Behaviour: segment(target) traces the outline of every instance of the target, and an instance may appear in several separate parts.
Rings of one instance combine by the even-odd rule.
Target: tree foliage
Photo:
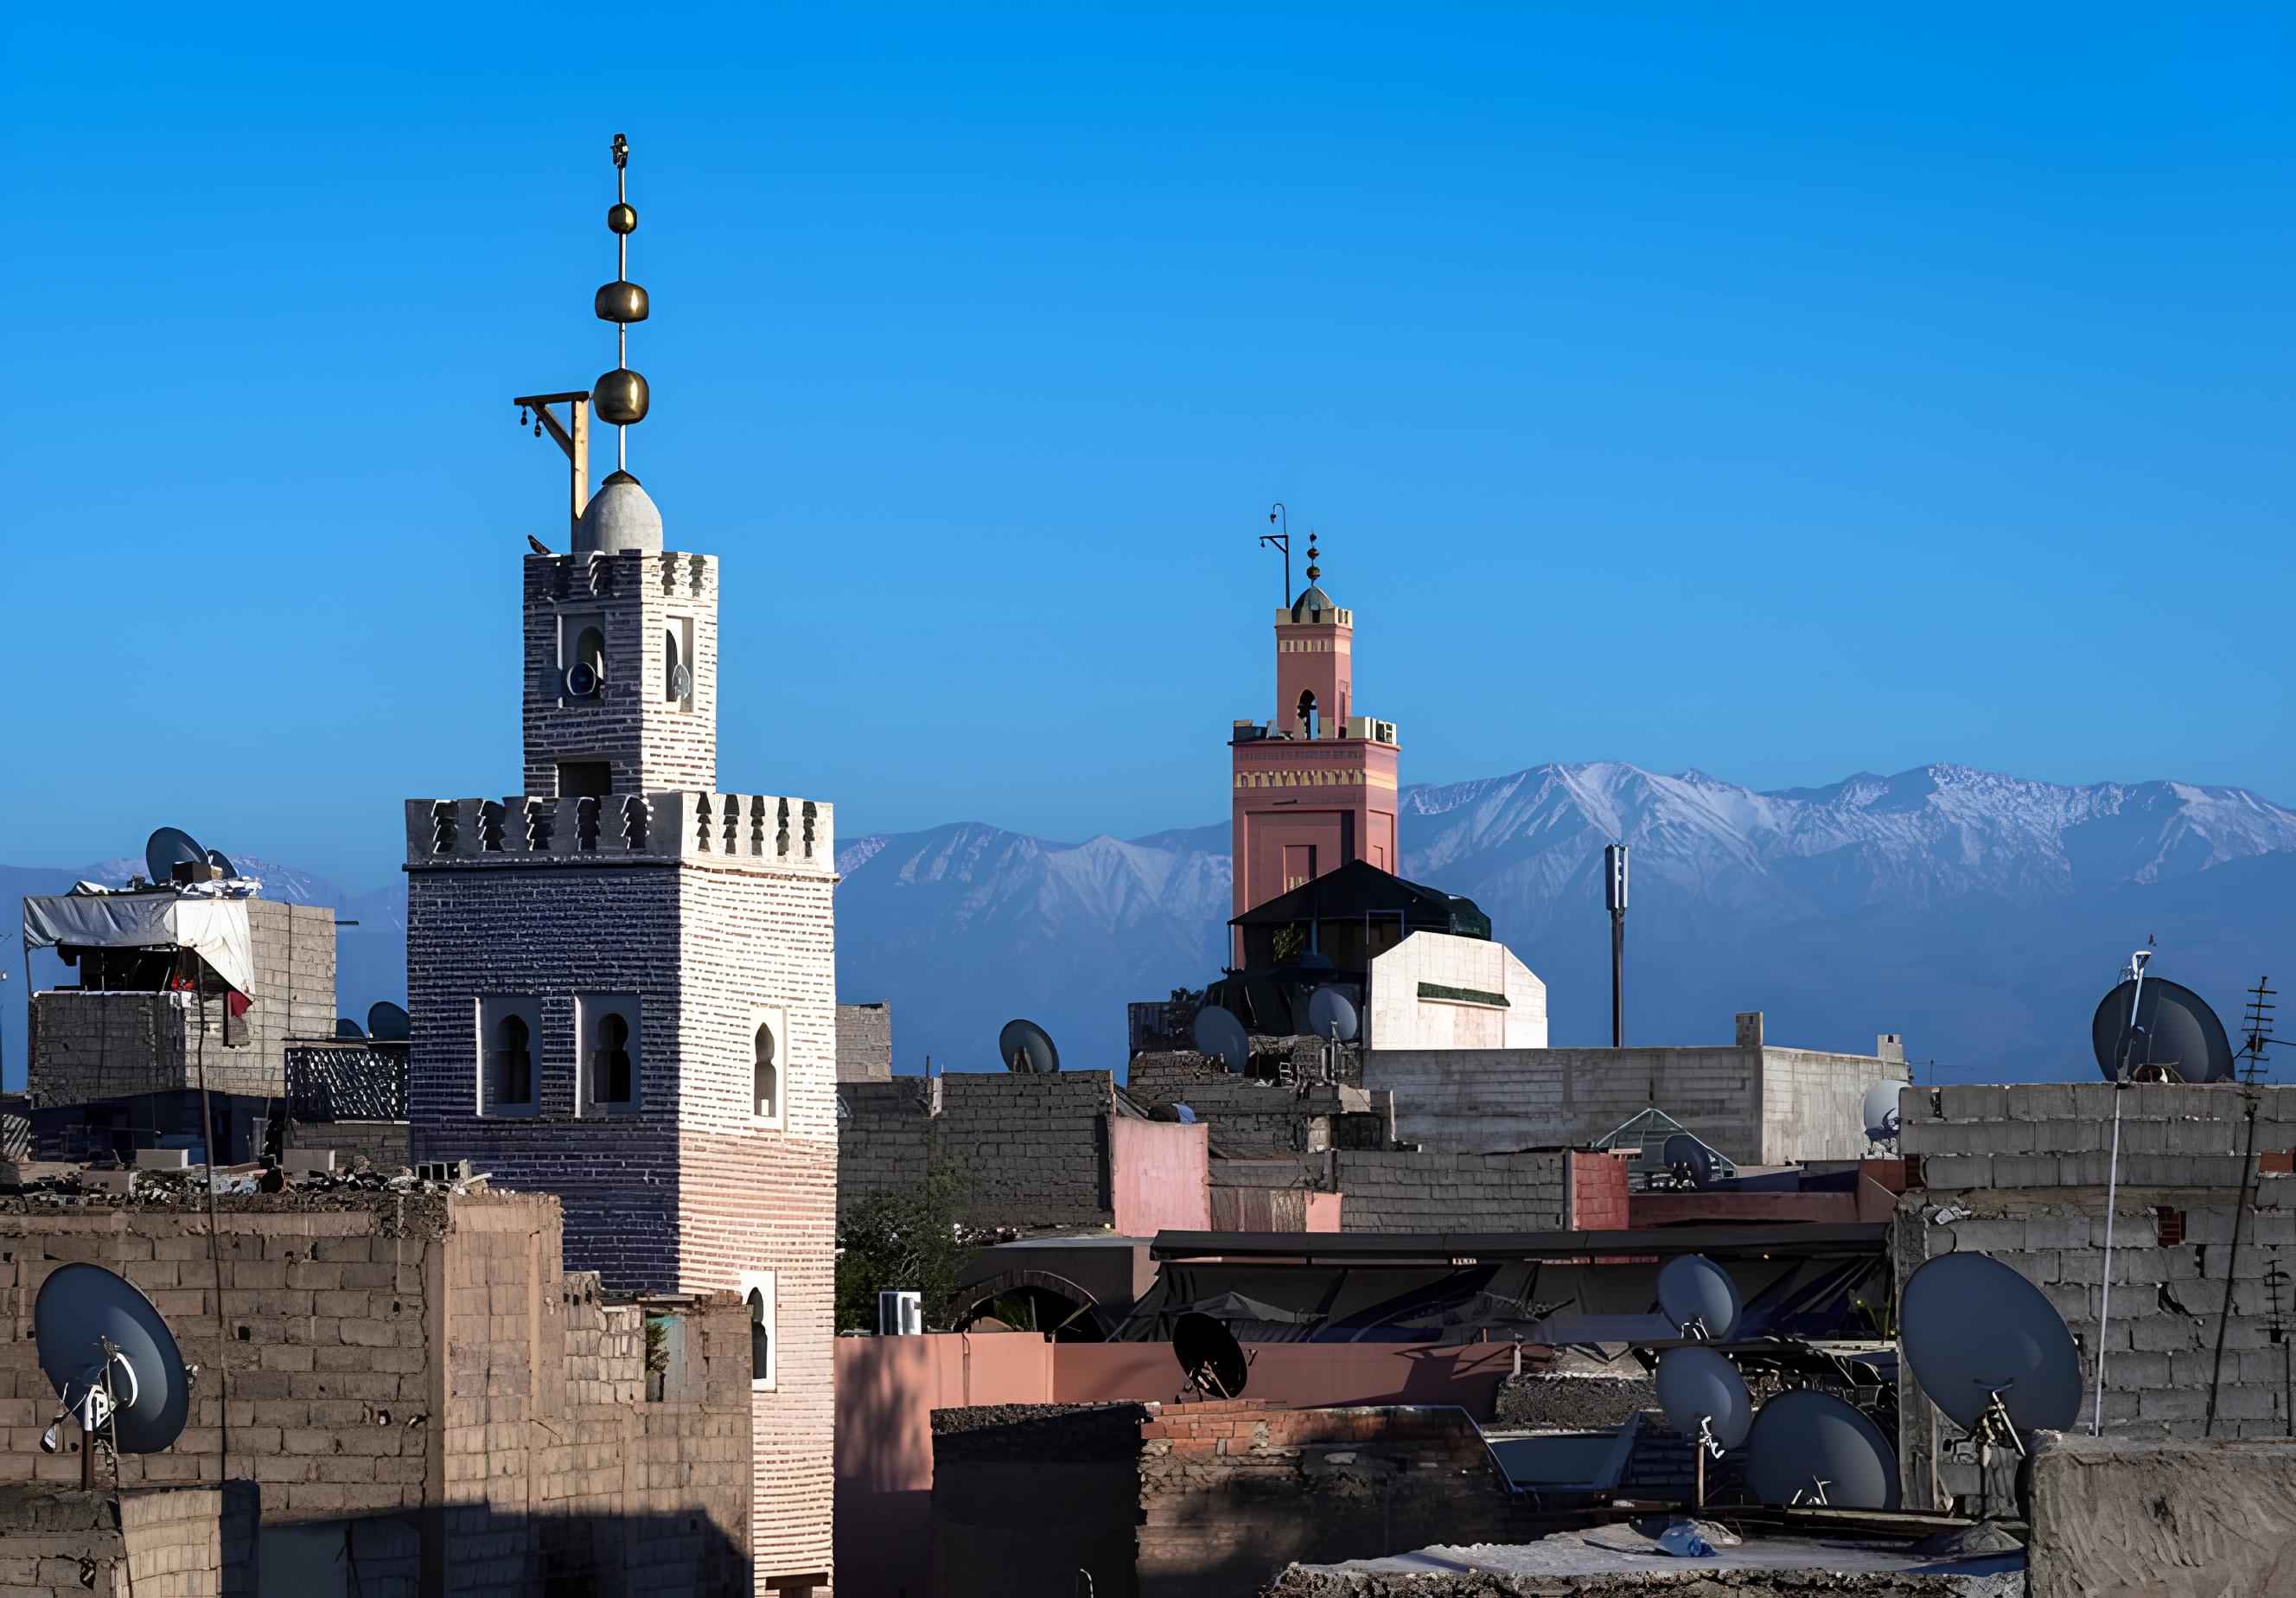
[[[957,1281],[982,1242],[992,1239],[964,1219],[964,1183],[953,1172],[935,1166],[914,1190],[877,1194],[854,1206],[840,1227],[836,1271],[836,1322],[839,1330],[873,1331],[877,1328],[877,1294],[882,1290],[919,1290],[927,1326],[947,1328],[962,1307],[958,1300]]]

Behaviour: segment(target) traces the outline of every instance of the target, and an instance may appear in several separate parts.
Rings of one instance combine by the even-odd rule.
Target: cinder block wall
[[[841,1083],[838,1091],[848,1113],[839,1123],[838,1194],[840,1212],[874,1193],[913,1190],[936,1167],[950,1172],[964,1184],[972,1217],[979,1224],[1034,1229],[1090,1229],[1113,1222],[1106,1124],[1115,1091],[1111,1073],[1086,1070],[1043,1076],[997,1072],[951,1073],[931,1079],[903,1078],[882,1083]]]
[[[224,1495],[216,1487],[142,1488],[122,1494],[116,1518],[110,1487],[84,1492],[70,1487],[16,1483],[0,1487],[0,1592],[14,1598],[219,1598],[226,1592],[220,1529]]]
[[[122,1460],[126,1486],[220,1482],[225,1472],[224,1361],[229,1360],[229,1474],[258,1483],[265,1526],[360,1527],[341,1544],[367,1594],[409,1593],[454,1569],[456,1591],[503,1594],[541,1591],[545,1566],[619,1590],[644,1590],[654,1570],[676,1572],[682,1591],[747,1592],[750,1435],[747,1317],[731,1296],[711,1298],[681,1317],[675,1387],[646,1401],[644,1312],[601,1301],[594,1279],[562,1272],[557,1204],[542,1195],[291,1194],[219,1199],[225,1337],[218,1340],[205,1213],[194,1206],[0,1203],[0,1481],[77,1482],[78,1459],[37,1450],[53,1398],[29,1337],[32,1304],[45,1276],[70,1260],[94,1260],[138,1283],[168,1321],[186,1359],[201,1366],[189,1424],[173,1449]]]
[[[1341,1150],[1333,1155],[1337,1184],[1343,1197],[1341,1230],[1350,1232],[1557,1231],[1570,1226],[1571,1184],[1569,1154],[1560,1151],[1475,1154],[1428,1150]]]
[[[1582,1146],[1606,1135],[1644,1108],[1658,1108],[1740,1164],[1786,1164],[1800,1160],[1855,1158],[1867,1151],[1860,1109],[1866,1088],[1880,1079],[1906,1079],[1904,1062],[1788,1049],[1718,1047],[1372,1051],[1365,1054],[1365,1086],[1394,1094],[1397,1136],[1431,1148],[1480,1153],[1523,1148]]]
[[[2111,1317],[2103,1331],[2105,1431],[2128,1437],[2201,1437],[2215,1388],[2217,1438],[2287,1437],[2291,1340],[2296,1340],[2296,1298],[2283,1287],[2281,1320],[2292,1339],[2275,1342],[2269,1271],[2296,1266],[2296,1087],[2144,1084],[2119,1091],[2120,1158],[2112,1213]],[[1956,1249],[1997,1257],[2038,1285],[2073,1331],[2084,1371],[2083,1425],[2093,1412],[2105,1271],[2106,1198],[2116,1089],[2101,1082],[1906,1089],[1900,1096],[1901,1146],[1914,1182],[1899,1203],[1894,1244],[1898,1287],[1925,1258]],[[1901,1462],[1909,1504],[1977,1488],[1975,1471],[1945,1456],[1956,1431],[1922,1397],[1907,1369],[1901,1378]],[[2249,1158],[2249,1106],[2255,1106],[2254,1158]],[[1931,1217],[1956,1208],[1971,1212],[1941,1223]],[[2240,1209],[2243,1178],[2251,1182],[2247,1211]]]
[[[836,1005],[837,1048],[837,1079],[840,1082],[882,1082],[890,1079],[892,1073],[892,1026],[890,1001]]]

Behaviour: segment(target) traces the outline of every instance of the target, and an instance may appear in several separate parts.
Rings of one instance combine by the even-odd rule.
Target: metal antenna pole
[[[1287,605],[1293,602],[1290,574],[1290,557],[1291,548],[1288,531],[1288,511],[1282,501],[1274,504],[1269,514],[1270,523],[1280,523],[1281,531],[1259,536],[1259,543],[1261,548],[1274,547],[1281,550],[1283,559],[1283,585],[1279,602]]]
[[[2123,1062],[2114,1082],[2114,1119],[2108,1175],[2106,1231],[2103,1264],[2095,1363],[2096,1385],[2092,1423],[2092,1436],[2102,1436],[2102,1402],[2105,1390],[2105,1359],[2117,1192],[2118,1157],[2123,1097],[2128,1084],[2128,1057],[2133,1047],[2144,975],[2152,951],[2137,950],[2132,956],[2130,970],[2134,984],[2128,1036],[2122,1048]]]
[[[1628,900],[1628,849],[1622,844],[1605,846],[1604,854],[1606,900],[1611,922],[1611,1016],[1612,1048],[1624,1047],[1623,965],[1624,956],[1624,928]]]

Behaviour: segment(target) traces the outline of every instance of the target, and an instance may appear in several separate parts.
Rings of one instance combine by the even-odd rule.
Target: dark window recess
[[[594,1067],[594,1097],[598,1102],[620,1104],[631,1101],[634,1071],[628,1043],[630,1030],[628,1023],[621,1015],[609,1011],[599,1019]]]
[[[766,1309],[762,1292],[753,1287],[746,1296],[750,1320],[750,1343],[753,1380],[766,1380],[771,1372],[770,1329],[766,1322]]]
[[[2156,1206],[2154,1209],[2158,1243],[2164,1247],[2181,1245],[2185,1240],[2185,1218],[2183,1211],[2168,1206]]]
[[[557,766],[558,795],[577,797],[603,796],[611,792],[611,770],[610,762],[604,761],[560,762]]]
[[[507,1106],[525,1106],[532,1101],[532,1058],[529,1026],[521,1017],[512,1015],[504,1017],[497,1024],[492,1060],[496,1103]]]

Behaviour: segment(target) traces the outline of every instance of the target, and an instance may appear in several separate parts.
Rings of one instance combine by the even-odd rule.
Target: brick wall
[[[1569,1228],[1572,1184],[1569,1154],[1558,1150],[1485,1155],[1414,1150],[1340,1150],[1333,1156],[1337,1184],[1343,1199],[1341,1225],[1343,1231],[1551,1231]]]
[[[837,1043],[837,1079],[840,1082],[890,1080],[892,1070],[892,1025],[889,1001],[836,1006]]]
[[[2103,1334],[2105,1432],[2131,1438],[2202,1437],[2214,1386],[2217,1438],[2287,1436],[2287,1342],[2275,1339],[2271,1271],[2296,1266],[2296,1086],[2146,1084],[2119,1091],[2100,1082],[1907,1089],[1901,1096],[1900,1149],[1918,1180],[1899,1202],[1894,1247],[1898,1285],[1927,1257],[1955,1249],[1995,1256],[2038,1285],[2073,1331],[2084,1376],[2083,1423],[2094,1407],[2114,1104],[2120,1108],[2119,1182],[2112,1207],[2111,1318]],[[1955,1429],[1921,1396],[1906,1371],[1901,1411],[1923,1421],[1902,1428],[1901,1461],[1909,1505],[1976,1490],[1975,1470],[1951,1458]],[[2296,1330],[2296,1300],[2283,1285],[2279,1324]],[[1948,1207],[1971,1212],[1941,1225],[1929,1218]],[[2254,1160],[2247,1158],[2250,1105],[2255,1106]]]
[[[78,1458],[39,1454],[36,1439],[53,1405],[28,1334],[37,1287],[62,1262],[92,1259],[135,1281],[170,1322],[187,1361],[201,1366],[188,1426],[171,1450],[122,1460],[127,1487],[217,1482],[224,1478],[224,1377],[230,1390],[229,1472],[260,1485],[264,1522],[356,1563],[360,1591],[375,1598],[408,1594],[453,1568],[458,1592],[535,1593],[549,1570],[630,1591],[641,1572],[676,1571],[683,1591],[747,1592],[751,1422],[746,1314],[730,1296],[707,1298],[676,1318],[678,1354],[660,1400],[646,1399],[644,1311],[602,1301],[594,1279],[562,1271],[558,1206],[545,1196],[291,1193],[218,1200],[226,1337],[218,1342],[205,1217],[191,1206],[0,1203],[0,1297],[8,1324],[0,1363],[0,1480],[77,1481]]]
[[[1249,1399],[1225,1403],[938,1413],[932,1492],[936,1589],[947,1598],[1013,1594],[1062,1598],[1077,1590],[1077,1569],[1089,1569],[1096,1594],[1250,1598],[1293,1560],[1325,1561],[1398,1553],[1426,1544],[1523,1540],[1547,1529],[1534,1506],[1511,1492],[1466,1413],[1446,1406],[1282,1410]],[[1056,1513],[1027,1515],[1030,1495],[1056,1494]]]

